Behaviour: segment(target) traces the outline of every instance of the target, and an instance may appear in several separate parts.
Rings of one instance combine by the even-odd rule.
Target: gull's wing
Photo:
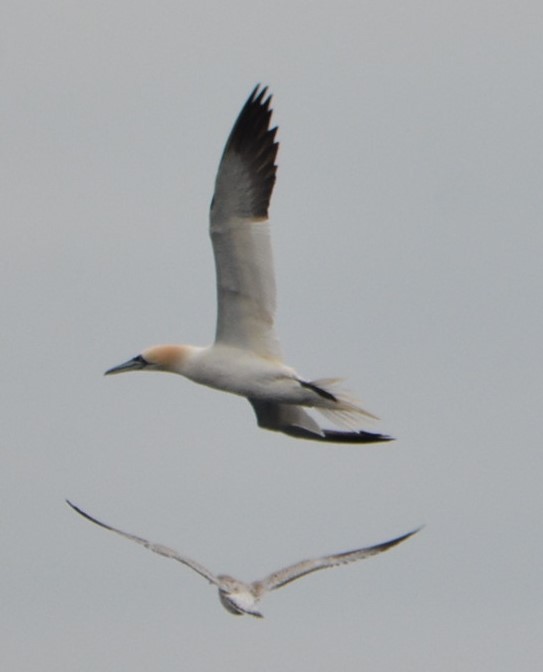
[[[173,549],[159,544],[152,543],[145,539],[129,533],[120,530],[102,522],[94,518],[72,503],[68,500],[66,500],[69,506],[82,516],[94,523],[106,529],[114,532],[145,547],[154,552],[165,557],[173,559],[189,567],[213,584],[219,586],[219,582],[218,578],[197,562],[183,556]]]
[[[373,443],[393,440],[392,437],[378,433],[374,433],[361,430],[357,431],[343,431],[322,429],[318,424],[302,407],[290,404],[282,404],[249,398],[249,401],[252,405],[260,427],[274,431],[279,431],[293,437],[324,442],[347,443]]]
[[[280,358],[280,348],[274,329],[276,295],[268,213],[268,209],[276,175],[275,162],[278,146],[275,140],[276,128],[270,129],[271,110],[270,106],[271,96],[267,96],[267,89],[256,86],[240,113],[229,136],[219,165],[210,212],[210,232],[216,265],[218,310],[216,332],[216,342],[246,349],[263,356]]]
[[[407,539],[420,530],[420,528],[394,539],[374,546],[327,556],[311,560],[305,560],[271,574],[261,581],[256,581],[253,585],[255,590],[261,594],[264,592],[276,589],[312,572],[330,567],[334,567],[370,557],[385,551]]]

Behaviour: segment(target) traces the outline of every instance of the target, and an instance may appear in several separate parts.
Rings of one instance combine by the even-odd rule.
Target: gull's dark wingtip
[[[112,527],[100,521],[84,511],[76,505],[67,499],[66,498],[66,503],[75,511],[84,518],[90,521],[99,526],[109,530],[113,530]]]
[[[393,539],[383,543],[377,545],[372,548],[379,552],[385,551],[399,544],[413,536],[423,529],[425,526],[424,524],[411,531]]]
[[[65,501],[71,508],[75,510],[80,512],[80,511],[76,505],[72,503],[69,499],[66,498]]]
[[[70,501],[69,499],[65,499],[65,502],[75,511],[83,517],[95,522],[93,518],[86,513],[75,504]]]

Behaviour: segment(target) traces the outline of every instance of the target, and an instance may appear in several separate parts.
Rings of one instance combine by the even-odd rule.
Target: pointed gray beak
[[[104,375],[112,375],[122,373],[129,371],[141,370],[148,366],[149,363],[140,355],[139,355],[124,363],[114,367],[106,371]]]

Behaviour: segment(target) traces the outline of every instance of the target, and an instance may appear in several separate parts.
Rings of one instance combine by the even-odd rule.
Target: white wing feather
[[[218,586],[219,582],[218,578],[203,566],[195,561],[182,555],[175,550],[161,544],[152,543],[145,539],[113,527],[94,518],[72,503],[68,500],[66,500],[70,507],[85,518],[105,529],[109,530],[141,545],[155,553],[177,561],[192,569],[211,583]]]
[[[253,92],[241,112],[228,139],[219,167],[210,214],[210,232],[216,264],[218,312],[217,319],[216,342],[249,350],[266,357],[280,358],[280,347],[274,328],[276,294],[270,231],[267,215],[276,172],[275,160],[278,144],[274,141],[276,129],[269,129],[271,114],[269,107],[271,97],[265,98],[266,88],[258,92],[258,86]]]
[[[261,593],[273,590],[283,586],[290,582],[302,577],[310,573],[318,570],[350,563],[359,560],[367,558],[385,551],[407,539],[419,531],[420,527],[418,529],[392,540],[373,546],[314,559],[302,561],[273,573],[262,580],[254,582],[254,587],[256,591]]]

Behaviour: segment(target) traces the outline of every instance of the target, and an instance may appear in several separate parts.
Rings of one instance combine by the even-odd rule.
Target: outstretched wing
[[[290,404],[281,404],[248,398],[254,410],[260,427],[274,431],[279,431],[293,437],[324,442],[345,443],[373,443],[393,440],[392,437],[378,433],[374,433],[361,430],[357,431],[343,431],[322,429],[318,424],[302,407]]]
[[[165,557],[173,559],[189,567],[213,584],[218,586],[219,584],[217,577],[204,567],[198,563],[180,554],[175,550],[163,545],[152,543],[145,539],[113,527],[94,518],[74,504],[68,500],[66,500],[69,506],[82,516],[94,523],[106,529],[116,533],[143,546],[156,553]]]
[[[422,528],[419,528],[413,531],[394,539],[374,546],[327,556],[311,560],[302,561],[273,573],[264,579],[255,583],[255,589],[262,592],[274,590],[283,586],[314,571],[346,564],[367,558],[386,551],[409,538]]]
[[[219,165],[210,212],[210,231],[216,266],[218,311],[216,330],[216,342],[250,350],[263,356],[280,357],[279,343],[274,330],[276,294],[268,212],[269,204],[276,176],[275,162],[278,146],[275,140],[276,128],[270,129],[271,109],[266,87],[260,89],[256,86],[240,113],[229,136]]]

